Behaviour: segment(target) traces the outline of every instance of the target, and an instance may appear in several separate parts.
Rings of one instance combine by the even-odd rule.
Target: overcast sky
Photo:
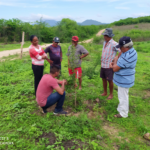
[[[145,16],[150,15],[150,0],[124,0],[126,1],[120,0],[0,0],[0,18],[7,19],[17,18],[22,20],[23,21],[28,21],[32,22],[42,17],[44,20],[48,20],[52,19],[60,21],[63,18],[69,18],[74,20],[78,22],[81,22],[88,19],[91,19],[99,21],[103,23],[108,23],[129,17],[134,17]]]

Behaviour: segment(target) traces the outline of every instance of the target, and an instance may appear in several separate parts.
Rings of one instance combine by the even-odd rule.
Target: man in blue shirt
[[[114,116],[116,117],[119,118],[124,118],[128,117],[129,107],[129,96],[128,94],[130,86],[131,88],[134,84],[135,78],[135,68],[137,60],[137,53],[135,49],[133,47],[133,43],[130,38],[131,37],[122,37],[119,41],[119,45],[115,46],[118,48],[120,48],[122,53],[120,57],[117,56],[111,64],[110,62],[110,67],[112,68],[115,73],[114,74],[113,81],[118,87],[118,94],[119,104],[117,110],[120,113]]]

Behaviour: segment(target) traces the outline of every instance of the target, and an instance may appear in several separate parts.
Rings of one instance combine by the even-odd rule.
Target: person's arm
[[[118,55],[118,58],[121,56],[122,52],[120,51]]]
[[[88,55],[90,54],[88,53],[86,54],[84,54],[80,56],[80,60],[81,59],[87,56]]]
[[[55,88],[54,88],[56,91],[57,92],[61,95],[63,95],[65,90],[65,80],[63,80],[61,88],[60,86],[58,86]]]
[[[114,70],[112,71],[116,72],[120,70],[122,68],[117,65],[118,57],[117,55],[114,60],[114,62],[110,63],[110,67]]]
[[[46,53],[50,53],[50,46],[46,47],[47,48],[43,51]]]
[[[53,61],[49,59],[46,53],[50,53],[50,47],[49,46],[44,50],[44,54],[42,54],[46,56],[45,60],[46,59],[50,64],[53,64]]]
[[[47,56],[46,59],[50,64],[53,64],[53,61],[49,59],[48,58]]]
[[[81,50],[81,54],[80,59],[81,59],[87,56],[88,54],[89,56],[89,53],[82,45]]]
[[[57,83],[61,85],[62,85],[63,81],[63,80],[57,80]],[[65,86],[67,83],[67,82],[68,81],[64,80],[65,82]]]
[[[30,52],[33,56],[39,60],[46,59],[48,57],[44,55],[40,56],[38,52],[33,48],[30,50]]]
[[[60,57],[61,57],[60,61],[62,62],[62,50],[60,46]]]

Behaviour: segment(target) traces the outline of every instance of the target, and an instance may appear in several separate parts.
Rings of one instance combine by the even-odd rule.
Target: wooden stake
[[[25,32],[22,33],[22,38],[21,49],[21,53],[20,58],[22,59],[23,48],[24,42],[24,38]]]

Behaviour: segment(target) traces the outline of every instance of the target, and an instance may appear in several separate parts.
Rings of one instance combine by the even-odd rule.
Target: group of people
[[[110,94],[107,99],[110,100],[113,98],[113,82],[118,86],[118,94],[119,104],[117,109],[119,113],[114,116],[120,118],[124,117],[124,118],[128,117],[129,107],[129,94],[128,96],[129,88],[134,85],[135,75],[135,68],[137,60],[137,55],[136,51],[133,47],[133,43],[129,37],[123,37],[119,40],[119,44],[115,41],[113,39],[114,34],[112,28],[107,28],[104,33],[101,34],[104,36],[104,41],[101,59],[101,63],[100,76],[102,78],[104,91],[101,95],[103,96],[107,96],[107,83],[109,83]],[[32,44],[29,49],[30,56],[32,60],[32,67],[34,75],[34,86],[36,98],[38,104],[40,109],[43,113],[47,113],[47,108],[57,103],[56,107],[53,114],[67,114],[67,112],[63,110],[63,105],[65,98],[65,86],[68,82],[65,80],[59,80],[59,76],[61,72],[62,52],[61,46],[57,44],[61,42],[58,37],[54,37],[53,44],[49,46],[44,50],[42,48],[38,43],[38,38],[33,34],[30,39]],[[75,76],[79,81],[79,89],[82,90],[82,75],[81,60],[89,54],[87,50],[83,46],[78,44],[79,40],[78,36],[72,36],[72,45],[69,46],[67,54],[68,58],[68,69],[69,75],[75,74]],[[44,64],[44,60],[47,60],[50,64],[50,74],[43,75]],[[75,52],[74,53],[75,60],[71,60],[72,47]],[[55,88],[56,92],[54,94],[53,91]],[[49,53],[49,59],[48,57],[46,53]],[[117,56],[117,52],[119,53]]]

